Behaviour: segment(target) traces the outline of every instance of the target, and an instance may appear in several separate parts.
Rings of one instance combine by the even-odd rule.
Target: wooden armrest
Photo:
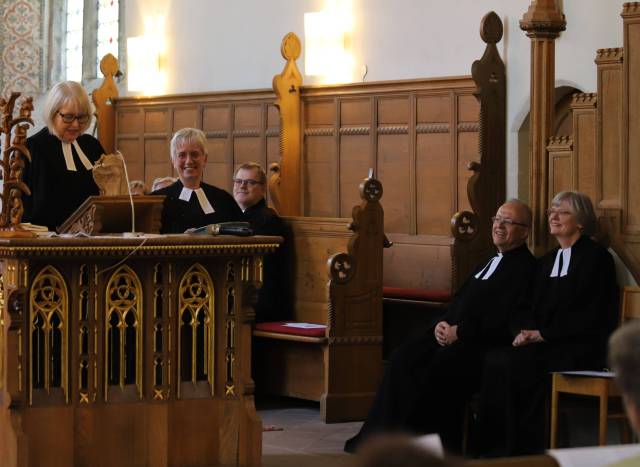
[[[263,331],[257,330],[253,330],[253,336],[274,339],[308,343],[321,344],[326,344],[328,338],[324,337],[317,337],[301,336],[297,335]]]

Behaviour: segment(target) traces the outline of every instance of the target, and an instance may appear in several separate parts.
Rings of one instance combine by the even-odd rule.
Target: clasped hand
[[[512,345],[515,347],[519,347],[534,343],[540,342],[544,342],[544,339],[541,334],[539,330],[521,330],[519,334],[514,338]]]
[[[458,340],[457,331],[457,325],[451,325],[445,321],[441,321],[435,326],[434,333],[436,340],[440,346],[447,346],[452,344]]]

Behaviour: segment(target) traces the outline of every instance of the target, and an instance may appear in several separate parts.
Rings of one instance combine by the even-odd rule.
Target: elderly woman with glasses
[[[92,136],[84,133],[91,123],[92,108],[87,94],[80,84],[70,81],[57,83],[49,92],[44,103],[44,119],[47,126],[26,140],[31,156],[31,162],[25,165],[24,180],[32,194],[24,198],[24,220],[34,224],[47,226],[51,231],[60,225],[91,195],[99,195],[99,190],[92,176],[93,164],[105,153],[99,141]]]
[[[231,195],[227,192],[221,189],[203,182],[203,174],[207,159],[206,144],[206,137],[202,131],[194,128],[183,128],[175,133],[170,143],[171,159],[173,166],[179,177],[173,184],[151,193],[166,196],[164,203],[161,233],[182,233],[188,229],[200,227],[210,224],[242,220],[242,212]]]
[[[590,238],[595,233],[597,221],[591,201],[585,194],[566,190],[555,196],[548,211],[549,232],[557,240],[558,246],[538,260],[531,313],[509,348],[496,350],[485,357],[485,384],[482,390],[479,418],[479,454],[485,456],[534,454],[544,450],[545,399],[549,389],[549,372],[567,370],[599,370],[605,366],[607,338],[617,324],[618,290],[613,258],[607,249]]]

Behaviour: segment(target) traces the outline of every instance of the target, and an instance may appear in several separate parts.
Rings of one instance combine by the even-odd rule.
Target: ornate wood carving
[[[98,458],[103,466],[150,465],[223,465],[260,466],[262,425],[254,407],[251,373],[251,322],[244,319],[248,305],[226,298],[242,295],[245,284],[259,279],[252,262],[277,248],[282,239],[274,237],[172,237],[137,239],[115,238],[58,238],[0,239],[0,275],[6,300],[0,319],[5,319],[0,350],[7,367],[0,366],[0,376],[5,376],[0,387],[0,454],[3,467],[46,465],[53,467],[94,464]],[[179,362],[187,364],[189,372],[181,370]],[[55,456],[50,450],[55,440]]]
[[[281,54],[287,61],[281,74],[273,77],[273,88],[277,97],[276,105],[280,111],[280,150],[281,154],[280,167],[280,177],[270,177],[269,189],[273,200],[279,202],[281,206],[273,205],[281,215],[297,216],[302,214],[301,201],[301,114],[300,88],[303,80],[295,62],[300,55],[301,47],[299,38],[292,31],[284,37],[281,46]]]
[[[100,62],[100,69],[104,77],[101,86],[92,92],[92,99],[96,108],[98,138],[107,153],[115,153],[115,112],[112,100],[118,97],[118,91],[114,79],[120,73],[118,60],[110,53],[102,58]]]
[[[480,36],[487,45],[481,59],[474,62],[472,66],[472,75],[477,87],[475,94],[480,103],[479,134],[479,161],[472,161],[468,168],[474,172],[467,184],[467,195],[475,216],[462,213],[454,215],[452,233],[455,238],[453,260],[453,290],[457,289],[475,266],[484,257],[489,256],[494,249],[489,229],[490,219],[505,200],[506,192],[506,77],[504,64],[495,45],[502,39],[503,29],[502,23],[496,12],[490,12],[481,20]]]
[[[33,106],[32,97],[25,98],[20,105],[18,116],[14,118],[14,110],[17,100],[22,93],[12,92],[8,100],[0,97],[0,135],[2,146],[2,158],[1,162],[4,181],[2,196],[2,210],[0,214],[0,237],[33,237],[33,233],[23,229],[20,225],[24,209],[22,198],[23,194],[30,195],[30,190],[22,180],[23,172],[25,163],[23,157],[30,161],[30,154],[26,146],[27,131],[29,124],[34,125],[31,116]],[[12,131],[14,132],[12,141]]]
[[[547,249],[546,218],[548,183],[548,171],[546,147],[553,130],[554,117],[555,75],[555,40],[566,27],[564,16],[560,11],[556,0],[534,0],[520,22],[520,26],[531,39],[531,70],[530,146],[530,176],[529,203],[533,212],[533,223],[529,238],[534,253],[539,254]]]

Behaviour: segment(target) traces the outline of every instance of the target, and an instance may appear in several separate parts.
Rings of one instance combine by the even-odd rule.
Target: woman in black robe
[[[242,212],[231,195],[226,191],[203,182],[204,168],[207,160],[206,143],[206,138],[202,130],[191,128],[183,128],[175,133],[171,141],[171,161],[180,179],[167,187],[152,192],[152,194],[166,196],[163,207],[161,233],[182,233],[187,229],[200,227],[210,224],[242,220]]]
[[[99,141],[92,136],[84,133],[90,124],[92,109],[87,93],[81,85],[72,81],[57,83],[48,93],[45,103],[44,118],[47,126],[34,135],[28,138],[26,143],[31,155],[31,162],[26,162],[23,180],[32,193],[24,198],[24,221],[46,226],[53,231],[59,226],[91,195],[99,195],[99,190],[93,178],[92,169],[94,163],[105,153]]]
[[[558,242],[559,246],[538,260],[533,299],[532,319],[514,339],[512,346],[496,349],[485,356],[478,420],[478,433],[477,454],[484,457],[523,455],[543,452],[545,447],[545,399],[550,387],[549,372],[567,370],[600,370],[606,363],[606,340],[617,324],[619,290],[617,286],[613,258],[605,248],[590,238],[596,227],[596,217],[590,200],[586,195],[576,192],[560,192],[553,200],[548,212],[549,230]]]

